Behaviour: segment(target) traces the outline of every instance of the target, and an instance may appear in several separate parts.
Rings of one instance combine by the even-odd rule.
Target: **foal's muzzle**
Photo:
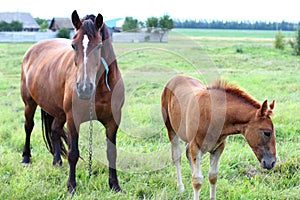
[[[270,170],[271,169],[275,166],[276,162],[276,156],[275,156],[271,154],[266,154],[268,155],[264,155],[261,161],[261,166],[262,168]]]
[[[80,99],[86,99],[84,100],[90,99],[93,94],[94,90],[94,85],[91,83],[84,81],[80,82],[77,82],[76,85],[77,94]]]

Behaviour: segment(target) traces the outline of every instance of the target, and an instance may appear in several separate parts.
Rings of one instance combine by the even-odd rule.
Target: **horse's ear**
[[[102,26],[103,24],[103,16],[99,13],[96,18],[94,23],[98,31]]]
[[[260,109],[259,110],[259,115],[262,116],[266,116],[268,108],[268,105],[267,100],[265,100],[262,105]]]
[[[77,31],[80,27],[81,27],[82,23],[80,19],[76,10],[74,10],[71,17],[72,19],[73,26],[74,26]]]
[[[269,106],[272,111],[275,107],[275,100],[273,100],[271,104]]]

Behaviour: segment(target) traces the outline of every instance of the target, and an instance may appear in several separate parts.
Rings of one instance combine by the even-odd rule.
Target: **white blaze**
[[[85,83],[87,82],[87,59],[88,59],[87,56],[87,52],[88,44],[89,40],[87,35],[84,35],[84,38],[82,42],[83,42],[84,52],[84,64],[83,62],[84,66],[84,83]],[[85,86],[86,85],[84,84],[83,89],[84,90],[85,90]]]

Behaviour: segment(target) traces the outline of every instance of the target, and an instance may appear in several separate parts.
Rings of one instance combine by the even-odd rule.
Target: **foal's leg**
[[[118,126],[113,118],[111,121],[105,124],[104,125],[106,129],[106,133],[107,149],[107,156],[109,167],[109,185],[112,190],[117,192],[122,191],[121,187],[119,185],[117,176],[116,165],[117,150],[116,147],[116,136],[118,128]]]
[[[209,173],[210,191],[210,198],[211,200],[215,200],[216,198],[216,184],[218,176],[218,162],[221,155],[223,151],[225,146],[225,142],[221,144],[215,151],[210,154],[210,166]]]
[[[168,136],[171,143],[172,159],[174,164],[176,168],[177,180],[177,184],[178,190],[181,194],[184,190],[184,185],[182,181],[181,169],[180,165],[181,157],[181,151],[179,142],[179,138],[177,134],[174,131],[172,127],[168,116],[164,116],[165,120],[165,124],[168,132]],[[167,114],[165,113],[163,112],[163,114]]]
[[[190,143],[191,161],[192,159],[193,169],[192,182],[194,193],[194,200],[199,200],[200,190],[203,184],[203,176],[201,170],[201,162],[203,154],[194,140]]]
[[[179,142],[179,138],[172,130],[172,136],[169,138],[173,138],[171,139],[172,151],[172,159],[176,168],[177,176],[177,183],[178,190],[181,194],[184,190],[184,185],[182,181],[181,169],[180,165],[181,159],[181,151]]]
[[[34,125],[34,120],[33,120],[37,105],[34,100],[30,97],[26,98],[27,97],[22,96],[25,104],[24,113],[25,117],[24,130],[25,128],[26,137],[23,152],[22,156],[23,156],[21,163],[29,164],[31,162],[30,160],[31,154],[30,145],[30,141],[31,133],[33,129]]]
[[[191,159],[190,150],[189,143],[187,143],[186,146],[186,156],[188,160],[190,167],[192,175],[193,173],[193,167]]]

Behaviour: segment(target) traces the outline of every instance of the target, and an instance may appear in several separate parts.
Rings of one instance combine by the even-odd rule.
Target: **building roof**
[[[111,28],[118,27],[118,24],[120,27],[120,23],[119,23],[121,20],[123,24],[124,19],[122,18],[114,18],[116,19],[105,20],[105,24],[109,27]]]
[[[0,21],[4,21],[8,23],[10,23],[13,21],[18,21],[22,23],[23,25],[23,29],[39,29],[40,27],[38,24],[31,15],[30,13],[18,12],[0,12]]]
[[[61,28],[66,28],[72,30],[74,29],[73,25],[70,19],[68,18],[53,18],[51,21],[49,28],[50,29],[54,31],[55,31]]]

